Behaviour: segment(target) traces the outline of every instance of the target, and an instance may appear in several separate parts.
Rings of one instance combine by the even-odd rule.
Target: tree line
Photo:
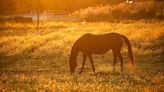
[[[99,5],[100,4],[104,5],[109,4],[116,4],[127,1],[125,0],[0,0],[0,15],[10,15],[22,13],[39,10],[41,12],[48,9],[53,10],[61,10],[69,12],[72,12],[81,8],[85,8],[91,6]],[[149,0],[133,0],[137,2],[138,1],[151,1]],[[154,0],[157,1],[162,1],[160,0]]]

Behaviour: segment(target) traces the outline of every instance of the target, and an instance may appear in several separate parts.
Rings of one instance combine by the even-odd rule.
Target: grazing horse
[[[71,54],[69,62],[70,70],[70,71],[72,75],[75,71],[75,67],[76,69],[77,64],[76,60],[79,52],[82,52],[83,54],[83,58],[82,67],[80,72],[81,74],[84,68],[85,62],[88,56],[91,63],[93,70],[94,73],[95,71],[95,69],[92,57],[92,54],[102,54],[112,49],[113,53],[113,70],[114,72],[114,67],[117,61],[117,57],[118,57],[121,63],[121,71],[123,71],[123,58],[120,52],[124,42],[126,43],[128,47],[129,62],[133,67],[134,65],[132,50],[130,42],[127,37],[124,36],[120,34],[116,33],[111,33],[99,35],[95,35],[89,33],[85,34],[77,40],[74,44],[72,48]]]

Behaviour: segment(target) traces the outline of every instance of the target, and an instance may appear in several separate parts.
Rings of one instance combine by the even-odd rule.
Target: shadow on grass
[[[1,53],[0,54],[0,70],[9,66],[15,63],[14,61],[17,61],[18,59],[14,57],[9,57]]]

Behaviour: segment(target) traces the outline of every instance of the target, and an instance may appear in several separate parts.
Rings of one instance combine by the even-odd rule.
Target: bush
[[[93,7],[89,7],[85,9],[81,9],[76,11],[71,14],[74,16],[76,16],[80,18],[81,20],[86,21],[104,21],[109,20],[107,21],[113,20],[117,20],[136,19],[147,19],[158,18],[163,19],[164,15],[164,10],[163,12],[164,6],[163,7],[164,3],[163,1],[158,2],[152,1],[146,2],[146,1],[144,2],[136,2],[132,4],[122,3],[115,5],[107,5],[103,6],[101,5]]]

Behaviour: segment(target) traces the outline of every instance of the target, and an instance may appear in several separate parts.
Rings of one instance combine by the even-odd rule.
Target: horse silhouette
[[[86,34],[85,34],[77,40],[74,44],[72,48],[71,55],[69,61],[70,71],[72,75],[75,71],[75,67],[76,69],[77,64],[76,60],[79,52],[82,52],[83,54],[83,60],[81,69],[80,73],[82,73],[84,68],[85,62],[88,56],[91,63],[93,70],[94,73],[95,71],[95,69],[92,57],[92,54],[102,54],[112,49],[113,55],[113,72],[115,69],[114,67],[117,61],[117,59],[118,57],[121,63],[121,71],[123,71],[123,58],[120,52],[122,47],[123,47],[123,42],[125,42],[126,43],[128,47],[129,63],[133,66],[134,66],[134,62],[133,57],[132,50],[130,42],[126,36],[116,33],[110,33],[99,35],[95,35],[88,33]]]

